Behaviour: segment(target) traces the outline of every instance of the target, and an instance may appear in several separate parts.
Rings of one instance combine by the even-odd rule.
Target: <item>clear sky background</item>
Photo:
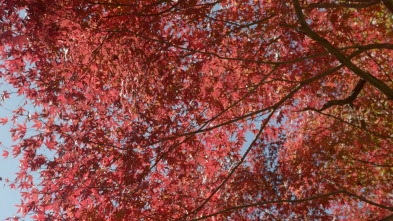
[[[15,173],[19,171],[18,167],[20,163],[18,158],[14,158],[12,155],[12,150],[11,146],[13,145],[10,132],[9,131],[13,123],[9,122],[4,125],[0,124],[0,143],[1,141],[0,155],[2,155],[4,150],[10,151],[9,157],[5,160],[3,156],[0,157],[0,177],[3,179],[0,182],[0,220],[4,220],[9,217],[13,217],[16,213],[18,209],[15,205],[20,204],[21,200],[21,196],[19,190],[11,189],[4,179],[8,178],[11,182],[16,177]],[[18,96],[14,93],[10,95],[10,98],[3,101],[0,100],[0,118],[8,117],[9,121],[13,111],[25,101],[25,97]],[[12,92],[16,92],[16,89],[14,89],[5,83],[3,79],[0,79],[0,95],[2,95],[4,91]],[[28,216],[26,218],[22,218],[19,220],[33,220]],[[32,105],[28,105],[27,109],[31,108],[31,112],[34,109]]]
[[[12,182],[16,176],[15,174],[19,171],[18,167],[20,163],[18,158],[14,158],[12,155],[12,150],[11,146],[13,145],[10,132],[9,131],[13,124],[9,122],[4,125],[0,124],[0,143],[1,141],[0,150],[0,177],[3,179],[0,182],[0,220],[4,220],[9,217],[14,217],[19,208],[14,205],[20,204],[21,200],[21,195],[19,190],[11,189],[5,181],[7,178]],[[25,98],[21,96],[17,96],[16,93],[11,93],[9,99],[5,99],[4,101],[0,100],[0,118],[8,117],[9,120],[12,115],[12,111],[25,102]],[[11,87],[11,86],[4,82],[4,80],[0,78],[0,97],[3,93],[3,91],[12,92],[16,92],[17,90]],[[9,156],[6,160],[2,155],[4,149],[10,152]],[[19,220],[34,220],[27,217],[26,218],[22,218]],[[22,11],[20,16],[26,16],[26,12]],[[34,109],[32,105],[31,105],[26,108]]]

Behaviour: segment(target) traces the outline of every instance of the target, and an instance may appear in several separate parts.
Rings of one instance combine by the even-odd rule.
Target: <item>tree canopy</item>
[[[28,113],[23,105],[15,111],[12,119],[2,118],[0,123],[13,122],[12,135],[17,144],[4,149],[3,156],[22,156],[20,171],[10,185],[23,191],[20,213],[33,215],[36,220],[330,220],[393,220],[393,80],[393,0],[387,0],[93,0],[89,1],[75,0],[2,0],[0,6],[0,62],[1,77],[39,108],[36,113]],[[4,91],[1,98],[7,98],[9,92]],[[39,174],[39,181],[33,178],[33,174]],[[245,138],[253,135],[251,142]]]

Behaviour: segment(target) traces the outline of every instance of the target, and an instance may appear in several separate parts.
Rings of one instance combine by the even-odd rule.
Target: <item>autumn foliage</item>
[[[90,0],[3,0],[0,4],[0,33],[1,77],[37,107],[37,113],[28,113],[23,106],[16,110],[12,119],[2,118],[0,123],[13,122],[12,134],[17,144],[4,149],[4,155],[22,156],[20,171],[11,185],[22,190],[24,199],[20,206],[21,215],[30,214],[37,220],[331,220],[390,220],[393,213],[393,53],[393,0],[182,0]],[[8,98],[5,91],[1,98]],[[38,180],[31,174],[39,174]]]

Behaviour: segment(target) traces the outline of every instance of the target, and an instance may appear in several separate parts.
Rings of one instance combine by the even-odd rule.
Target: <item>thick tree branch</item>
[[[302,9],[298,0],[292,0],[295,11],[301,25],[301,29],[303,30],[306,35],[318,43],[330,52],[338,60],[345,66],[355,73],[357,75],[362,78],[368,82],[388,97],[388,99],[393,100],[393,89],[388,86],[382,81],[378,79],[369,73],[366,72],[358,67],[354,64],[343,54],[332,45],[327,40],[320,36],[310,28],[306,21],[305,17],[302,11]]]
[[[392,221],[393,219],[393,214],[392,214],[389,216],[379,220],[380,221]]]
[[[255,111],[234,119],[216,125],[211,127],[205,128],[206,129],[201,128],[198,130],[189,132],[175,136],[163,138],[161,140],[153,142],[147,145],[148,146],[154,145],[158,143],[163,142],[167,140],[175,139],[184,136],[194,135],[200,133],[201,133],[215,129],[231,123],[237,122],[237,121],[248,118],[255,115],[265,112],[274,108],[274,105],[266,108]],[[292,96],[302,87],[313,82],[331,74],[339,70],[344,65],[339,65],[316,76],[300,82],[296,88],[287,95]],[[370,44],[372,45],[360,46],[355,46],[360,49],[347,56],[350,59],[368,50],[373,49],[384,48],[389,49],[393,49],[393,44]],[[207,121],[206,123],[212,122],[213,118]],[[315,108],[314,111],[318,111]],[[214,117],[215,120],[218,117]]]
[[[361,81],[360,79],[350,95],[347,98],[339,100],[331,100],[324,104],[322,108],[318,109],[311,108],[309,107],[302,110],[303,111],[310,110],[314,110],[320,112],[321,112],[333,106],[339,105],[340,106],[353,103],[353,102],[357,97],[359,93],[360,93],[366,82],[365,80],[361,79]]]
[[[386,8],[387,7],[390,11],[392,14],[393,12],[393,0],[382,0],[382,1]]]
[[[378,0],[369,0],[371,1],[367,1],[360,3],[359,2],[355,3],[353,1],[349,2],[339,3],[313,3],[307,6],[309,8],[337,8],[341,7],[350,8],[363,8],[367,7],[380,3],[380,1]]]

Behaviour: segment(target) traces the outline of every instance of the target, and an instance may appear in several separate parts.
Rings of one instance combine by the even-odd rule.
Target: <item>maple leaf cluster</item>
[[[393,60],[393,4],[391,0],[305,0],[301,1],[263,0],[146,0],[142,1],[120,0],[56,0],[4,0],[0,5],[0,62],[1,77],[38,108],[37,112],[29,113],[21,106],[10,119],[2,117],[0,124],[13,123],[11,133],[16,144],[11,147],[13,156],[21,156],[20,171],[11,185],[23,191],[19,213],[30,214],[37,220],[329,220],[391,220],[393,212],[392,178],[393,174]],[[8,93],[4,92],[1,99],[8,98]],[[39,173],[37,180],[31,175]]]

